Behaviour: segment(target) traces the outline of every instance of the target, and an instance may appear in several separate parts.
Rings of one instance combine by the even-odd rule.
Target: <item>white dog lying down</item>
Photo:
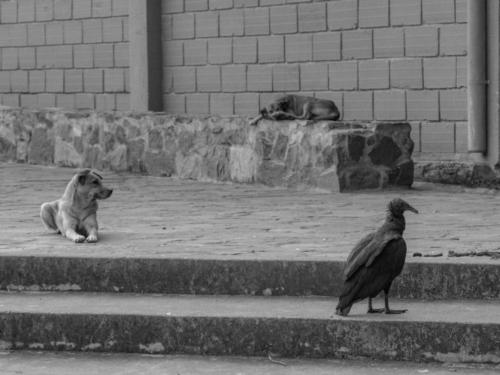
[[[84,169],[76,174],[69,182],[63,195],[60,199],[42,204],[40,215],[43,222],[47,228],[55,230],[70,240],[76,242],[97,242],[98,238],[98,227],[96,213],[98,208],[97,199],[106,199],[111,195],[113,190],[105,187],[101,183],[102,177],[94,171],[88,169]]]

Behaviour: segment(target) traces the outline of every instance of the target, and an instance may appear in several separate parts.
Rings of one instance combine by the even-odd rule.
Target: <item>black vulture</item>
[[[376,313],[397,314],[406,312],[408,310],[390,310],[388,300],[388,295],[392,282],[401,272],[404,266],[407,248],[402,235],[405,229],[404,211],[419,212],[399,197],[389,202],[385,222],[378,230],[369,234],[359,241],[349,254],[344,271],[344,283],[336,310],[337,315],[346,316],[354,303],[368,297],[368,313]],[[385,295],[385,309],[372,309],[372,298],[376,297],[383,290]]]

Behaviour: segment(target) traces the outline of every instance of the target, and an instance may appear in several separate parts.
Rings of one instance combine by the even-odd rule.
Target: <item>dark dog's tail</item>
[[[52,229],[58,231],[58,228],[55,221],[55,217],[56,213],[53,207],[50,203],[43,203],[41,206],[40,216],[43,222],[48,229]]]

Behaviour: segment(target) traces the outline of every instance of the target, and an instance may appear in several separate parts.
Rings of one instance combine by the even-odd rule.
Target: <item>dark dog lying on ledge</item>
[[[261,110],[259,115],[250,122],[250,125],[256,125],[262,119],[267,119],[276,121],[285,120],[307,120],[307,125],[313,122],[324,120],[331,120],[335,121],[339,119],[340,115],[338,108],[333,101],[329,100],[290,94],[291,95],[285,95],[277,99]]]

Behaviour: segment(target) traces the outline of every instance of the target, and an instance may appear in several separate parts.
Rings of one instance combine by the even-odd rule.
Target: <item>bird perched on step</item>
[[[368,313],[374,313],[399,314],[408,310],[393,310],[389,308],[388,295],[392,282],[401,272],[404,266],[407,248],[405,241],[402,236],[405,229],[404,211],[419,212],[400,197],[390,201],[387,207],[387,213],[385,221],[378,230],[369,234],[359,241],[352,250],[348,257],[344,271],[344,284],[336,310],[337,315],[346,316],[354,303],[368,297]],[[373,309],[372,304],[372,298],[376,297],[383,290],[385,295],[385,309]]]

